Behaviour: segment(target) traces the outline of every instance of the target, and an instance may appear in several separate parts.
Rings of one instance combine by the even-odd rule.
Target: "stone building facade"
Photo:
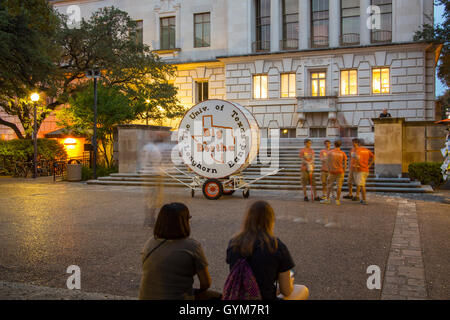
[[[404,117],[408,121],[427,121],[435,119],[435,70],[440,48],[427,43],[413,41],[414,33],[425,23],[433,23],[433,0],[128,0],[52,0],[57,9],[63,13],[70,13],[70,6],[78,6],[82,17],[88,18],[91,13],[101,7],[113,5],[129,13],[133,19],[140,22],[143,41],[148,44],[166,61],[176,66],[178,70],[175,78],[171,80],[178,89],[178,98],[187,109],[203,99],[224,99],[237,102],[247,107],[254,115],[261,129],[262,137],[270,136],[271,129],[279,130],[283,138],[360,137],[371,143],[374,139],[372,119],[377,117],[386,108],[393,117]],[[170,121],[169,125],[176,127],[178,121]]]

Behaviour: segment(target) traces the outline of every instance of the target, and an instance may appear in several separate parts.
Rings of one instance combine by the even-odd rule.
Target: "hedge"
[[[419,163],[411,163],[408,168],[409,177],[414,180],[418,180],[423,184],[429,184],[434,187],[438,187],[444,182],[442,174],[441,169],[442,164],[433,162],[421,162]]]
[[[33,161],[34,155],[34,145],[33,140],[27,139],[16,139],[12,140],[0,140],[0,166],[4,166],[3,171],[7,174],[12,174],[14,170],[14,165],[16,161],[27,162]],[[52,139],[37,139],[37,145],[38,161],[41,160],[51,161],[56,160],[61,161],[67,159],[67,154],[64,148],[64,146],[57,141]]]

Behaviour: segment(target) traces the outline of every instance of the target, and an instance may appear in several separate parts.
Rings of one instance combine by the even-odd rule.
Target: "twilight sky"
[[[435,23],[443,23],[444,6],[442,5],[439,6],[435,5],[435,14],[434,12],[435,18]],[[437,78],[436,79],[436,96],[438,97],[440,96],[446,91],[447,87]]]

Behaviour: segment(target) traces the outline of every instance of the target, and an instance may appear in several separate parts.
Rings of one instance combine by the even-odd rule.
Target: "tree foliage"
[[[7,114],[18,117],[25,131],[24,137],[17,126],[0,118],[0,124],[6,125],[12,128],[19,138],[30,138],[32,130],[32,117],[33,105],[30,101],[30,94],[34,91],[40,92],[42,97],[38,106],[38,128],[46,117],[58,107],[68,103],[71,95],[85,89],[85,71],[96,68],[102,71],[103,86],[115,86],[137,104],[140,103],[142,110],[149,108],[149,115],[157,119],[162,116],[173,117],[181,115],[182,107],[178,105],[176,98],[176,89],[166,81],[174,75],[174,68],[164,63],[151,51],[150,47],[137,41],[136,22],[132,21],[127,13],[113,7],[102,8],[92,14],[89,19],[81,21],[79,28],[74,28],[69,24],[66,16],[54,12],[52,8],[48,7],[32,8],[24,12],[30,16],[45,11],[55,25],[54,32],[50,29],[48,37],[57,49],[52,51],[46,44],[41,55],[37,50],[34,54],[46,61],[39,61],[44,66],[49,66],[44,73],[48,75],[32,83],[23,82],[14,76],[14,81],[22,83],[22,90],[17,90],[15,85],[11,85],[9,90],[0,91],[0,106]],[[37,34],[41,33],[31,21],[27,27]],[[39,47],[40,43],[36,40],[29,50]],[[19,73],[29,79],[30,75],[25,70]],[[25,53],[22,64],[28,67]],[[37,3],[48,2],[44,0],[31,0]],[[143,110],[138,116],[143,117],[147,115]],[[11,10],[4,10],[6,15],[11,15]],[[150,105],[144,102],[150,100]]]
[[[114,127],[121,124],[129,123],[134,120],[141,111],[141,106],[134,104],[130,98],[116,86],[106,86],[100,81],[97,90],[98,97],[97,106],[97,132],[100,150],[105,160],[107,166],[110,166],[112,157],[111,147],[113,140]],[[80,87],[69,99],[70,107],[63,109],[57,113],[59,124],[71,130],[76,133],[92,137],[94,122],[94,113],[93,108],[94,104],[93,83],[87,83]]]
[[[449,41],[450,37],[450,32],[448,27],[450,24],[450,0],[436,0],[437,5],[444,5],[445,9],[444,16],[444,20],[443,24],[435,24],[437,25],[425,24],[423,25],[421,30],[417,31],[415,35],[414,40],[424,40],[436,43],[443,45],[438,68],[438,76],[443,83],[450,87],[450,45]]]

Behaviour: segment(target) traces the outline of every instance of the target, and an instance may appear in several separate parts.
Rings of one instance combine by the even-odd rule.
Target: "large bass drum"
[[[257,122],[251,113],[244,107],[236,103],[222,100],[208,100],[200,103],[188,110],[180,123],[178,130],[178,139],[180,152],[184,163],[195,173],[207,179],[218,179],[225,178],[239,173],[246,169],[256,158],[259,149],[260,137],[259,128]]]

